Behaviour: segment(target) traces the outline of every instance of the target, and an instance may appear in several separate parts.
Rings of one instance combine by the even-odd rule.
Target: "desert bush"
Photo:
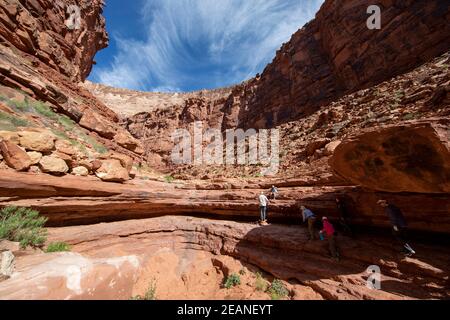
[[[256,279],[255,284],[256,290],[262,292],[266,292],[268,288],[267,282],[265,281],[260,272],[259,272],[257,273],[256,274]]]
[[[171,183],[175,180],[173,176],[169,175],[167,176],[165,176],[164,179],[167,183]]]
[[[228,289],[232,288],[233,287],[237,286],[241,284],[240,276],[236,274],[232,274],[230,275],[229,275],[224,284],[224,287]]]
[[[156,279],[154,279],[150,281],[148,288],[144,296],[136,295],[138,296],[131,297],[130,301],[131,300],[149,300],[147,301],[153,300],[157,300],[156,295],[157,286]]]
[[[272,300],[279,300],[284,298],[288,296],[289,292],[282,282],[280,280],[276,279],[272,282],[272,283],[268,291],[271,296]]]
[[[407,120],[406,121],[415,119],[416,118],[416,114],[412,113],[408,113],[410,114],[407,114],[403,116],[403,120]]]
[[[75,133],[76,135],[89,145],[92,146],[93,149],[100,154],[104,154],[108,153],[109,149],[99,142],[94,138],[86,134],[80,130],[76,130]]]
[[[0,129],[10,131],[15,131],[17,127],[25,127],[29,126],[29,122],[27,120],[19,118],[1,111],[0,112]]]
[[[52,133],[57,137],[62,140],[66,140],[67,141],[73,146],[79,150],[84,154],[87,156],[89,154],[86,147],[80,142],[69,137],[67,133],[63,131],[56,129],[51,129]]]
[[[48,245],[45,251],[45,252],[49,253],[60,252],[67,252],[71,250],[71,246],[68,244],[64,242],[53,242]]]
[[[68,117],[64,115],[59,115],[58,118],[58,122],[63,126],[66,131],[72,131],[74,128],[76,124],[73,120]]]
[[[53,111],[49,106],[42,102],[38,102],[40,101],[31,104],[34,110],[39,114],[45,117],[53,120],[57,120],[58,118],[58,114]]]
[[[47,220],[47,218],[40,216],[38,211],[33,210],[29,208],[17,207],[5,207],[0,212],[0,239],[5,239],[10,241],[19,242],[21,247],[25,248],[29,246],[34,247],[42,247],[46,240],[47,234],[47,230],[43,228]]]
[[[52,133],[57,137],[63,140],[71,141],[71,139],[67,134],[66,132],[56,129],[51,129]]]
[[[152,280],[150,283],[148,288],[144,296],[144,300],[156,300],[156,291],[157,289],[156,280]]]
[[[28,99],[23,100],[25,101],[9,100],[7,101],[7,105],[13,109],[20,112],[28,112],[32,110],[32,109],[28,101]]]

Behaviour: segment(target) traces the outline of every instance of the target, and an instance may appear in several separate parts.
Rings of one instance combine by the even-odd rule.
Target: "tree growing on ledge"
[[[40,216],[39,212],[29,208],[17,207],[5,207],[0,212],[0,239],[4,239],[16,242],[20,242],[20,246],[24,249],[29,246],[34,247],[42,247],[46,241],[47,235],[47,230],[43,227],[47,221],[47,218]]]

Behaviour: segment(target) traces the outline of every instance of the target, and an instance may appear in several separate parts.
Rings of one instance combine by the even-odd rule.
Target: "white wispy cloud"
[[[216,87],[237,83],[250,77],[261,71],[266,64],[275,56],[275,51],[297,30],[314,17],[323,0],[143,0],[141,23],[146,35],[146,41],[137,41],[133,39],[124,39],[112,33],[113,41],[117,42],[118,51],[108,68],[94,68],[93,80],[112,86],[151,91],[176,91],[195,88]]]

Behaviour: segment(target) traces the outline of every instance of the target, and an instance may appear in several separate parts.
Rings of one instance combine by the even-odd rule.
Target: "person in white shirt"
[[[261,192],[261,195],[259,196],[260,212],[261,218],[261,222],[266,222],[267,220],[267,206],[270,201],[269,200],[264,193],[265,192]]]

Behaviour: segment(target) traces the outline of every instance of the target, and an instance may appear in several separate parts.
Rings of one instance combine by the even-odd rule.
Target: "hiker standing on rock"
[[[273,200],[276,200],[276,196],[278,195],[278,188],[274,186],[272,186],[270,192]]]
[[[393,227],[392,231],[394,236],[399,243],[403,246],[402,251],[406,256],[411,257],[416,253],[408,243],[406,233],[407,224],[404,216],[402,212],[399,208],[385,200],[381,200],[377,202],[380,206],[384,208],[385,212],[388,216]]]
[[[349,213],[347,209],[346,205],[343,199],[338,197],[336,197],[336,205],[340,216],[339,219],[339,224],[344,234],[353,237],[353,232],[349,222]]]
[[[262,191],[259,197],[260,211],[261,220],[261,224],[267,224],[267,207],[269,202],[270,202],[269,200],[264,193]]]
[[[321,236],[326,235],[329,244],[329,248],[332,258],[336,260],[338,263],[340,260],[340,255],[337,248],[335,230],[333,226],[327,217],[323,217],[322,220],[323,224],[323,228],[320,232]]]
[[[307,222],[308,226],[309,235],[308,239],[310,240],[314,240],[316,239],[314,230],[314,226],[316,219],[316,217],[312,211],[308,209],[304,206],[301,206],[302,214],[303,218],[303,222]]]

